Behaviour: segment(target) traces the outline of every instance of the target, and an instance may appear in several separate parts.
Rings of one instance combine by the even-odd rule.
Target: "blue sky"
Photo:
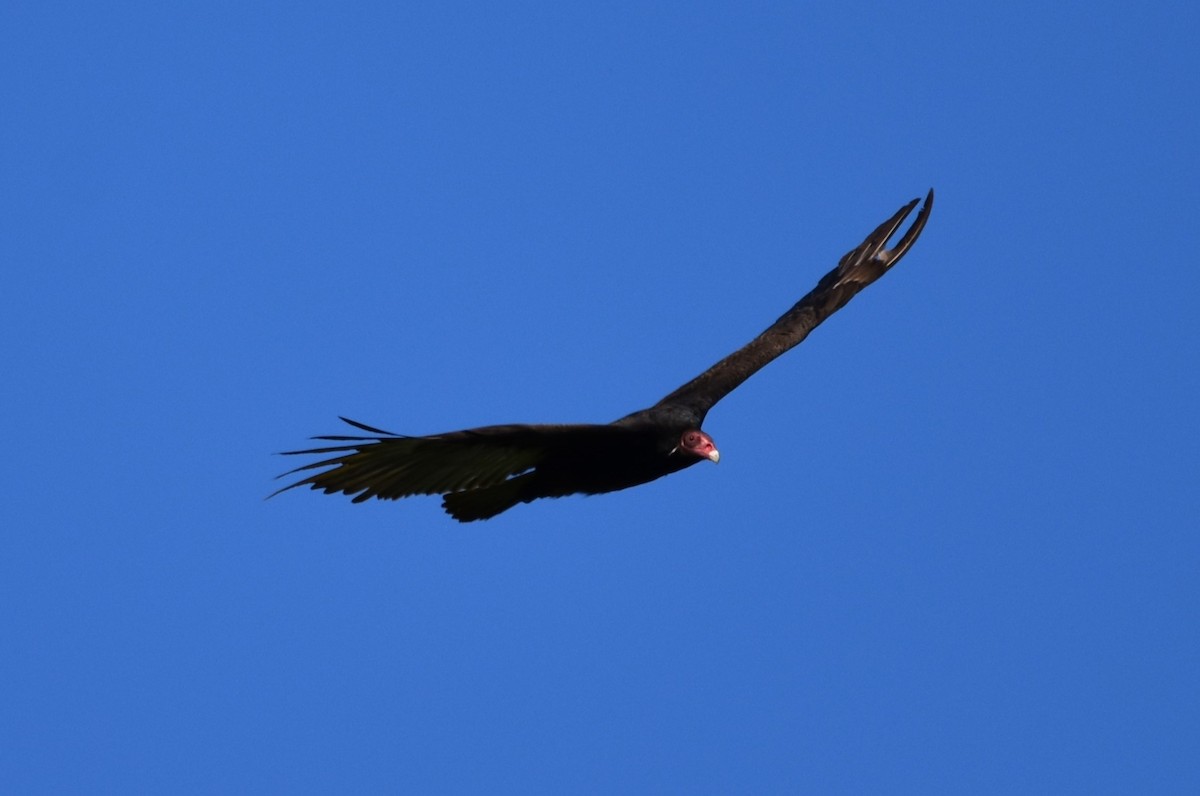
[[[0,14],[0,285],[5,446],[0,571],[0,789],[6,792],[1013,793],[1194,793],[1200,790],[1200,540],[1196,214],[1200,207],[1200,82],[1194,5],[756,3],[454,4],[8,4]],[[796,349],[747,382],[707,417],[723,459],[624,493],[523,505],[487,523],[455,524],[432,498],[362,505],[305,491],[263,501],[288,461],[272,455],[338,429],[337,414],[413,435],[500,422],[605,422],[653,402],[762,330],[895,208],[934,186],[939,198],[927,231],[905,261]]]

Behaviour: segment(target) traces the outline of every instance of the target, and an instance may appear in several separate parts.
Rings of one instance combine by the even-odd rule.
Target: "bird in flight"
[[[810,332],[893,266],[910,250],[928,221],[934,195],[931,189],[911,226],[891,249],[887,244],[921,200],[913,199],[877,228],[806,295],[756,338],[651,406],[607,424],[515,424],[490,426],[425,436],[402,436],[344,418],[340,419],[367,435],[314,437],[338,444],[284,453],[324,457],[279,476],[317,470],[273,494],[304,485],[322,492],[351,494],[355,503],[373,498],[397,499],[415,495],[442,495],[444,511],[460,522],[488,519],[520,503],[565,495],[607,493],[646,483],[706,460],[717,463],[720,454],[711,436],[700,428],[711,407],[768,363],[804,340]]]

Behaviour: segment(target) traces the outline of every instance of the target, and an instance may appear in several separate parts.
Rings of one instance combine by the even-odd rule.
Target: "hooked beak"
[[[720,456],[719,451],[714,447],[707,453],[707,458],[711,460],[714,464],[719,462]]]

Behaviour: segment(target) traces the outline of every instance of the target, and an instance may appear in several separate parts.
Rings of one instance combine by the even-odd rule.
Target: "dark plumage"
[[[713,440],[699,428],[713,405],[773,359],[803,341],[812,330],[897,263],[909,250],[926,224],[934,201],[931,189],[914,222],[892,250],[885,246],[920,201],[914,198],[845,256],[813,289],[759,336],[652,406],[605,425],[499,425],[420,437],[402,436],[341,418],[368,435],[316,437],[341,444],[286,453],[329,456],[283,475],[324,468],[278,491],[306,485],[325,492],[354,495],[354,503],[373,498],[394,499],[421,494],[443,494],[443,509],[462,522],[489,518],[521,502],[579,493],[598,494],[640,485],[707,459],[719,460]]]

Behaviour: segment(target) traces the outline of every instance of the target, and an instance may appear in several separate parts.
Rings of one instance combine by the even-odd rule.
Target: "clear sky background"
[[[5,427],[0,575],[0,789],[7,793],[419,792],[424,793],[1200,793],[1200,337],[1197,238],[1200,209],[1200,13],[1194,3],[842,3],[239,3],[5,4],[0,16],[0,401]],[[456,524],[429,498],[365,505],[305,491],[263,501],[291,461],[272,455],[341,429],[337,414],[412,435],[501,422],[603,422],[650,404],[762,330],[883,219],[933,185],[938,201],[925,234],[904,262],[809,338],[730,395],[706,420],[723,459],[627,492],[522,505],[488,523]]]

